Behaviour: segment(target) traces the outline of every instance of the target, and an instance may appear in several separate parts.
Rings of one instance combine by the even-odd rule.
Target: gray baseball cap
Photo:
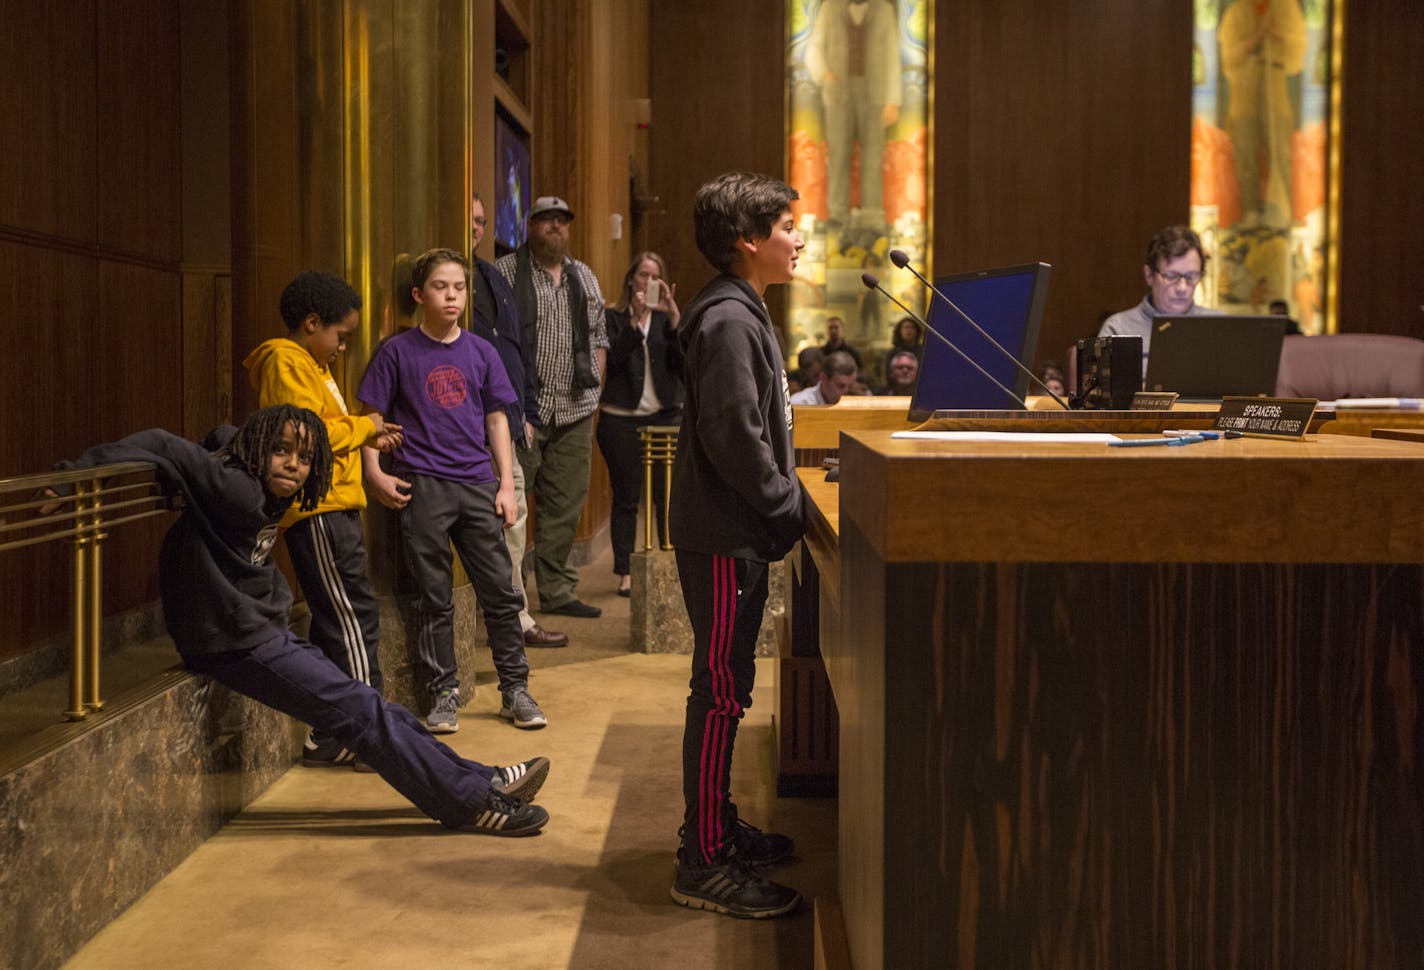
[[[553,196],[542,196],[535,199],[529,213],[529,219],[534,219],[548,212],[562,212],[572,221],[574,214],[568,205],[563,199]]]

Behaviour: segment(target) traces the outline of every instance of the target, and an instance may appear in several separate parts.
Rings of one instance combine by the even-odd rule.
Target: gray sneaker
[[[425,721],[426,729],[433,734],[444,734],[455,733],[458,729],[458,710],[461,702],[458,690],[447,689],[439,692],[432,708]]]
[[[524,729],[537,729],[547,725],[547,718],[528,692],[527,688],[520,686],[502,694],[502,704],[500,716],[513,722],[514,726]]]

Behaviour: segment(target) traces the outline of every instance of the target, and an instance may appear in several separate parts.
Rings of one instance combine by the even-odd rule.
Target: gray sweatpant
[[[511,581],[512,568],[503,533],[503,520],[493,508],[498,483],[461,483],[420,475],[407,475],[411,485],[411,500],[400,512],[401,539],[408,565],[417,588],[421,629],[417,653],[431,693],[459,687],[453,643],[452,545],[473,585],[484,618],[501,692],[527,684],[529,670],[518,616],[524,600]]]

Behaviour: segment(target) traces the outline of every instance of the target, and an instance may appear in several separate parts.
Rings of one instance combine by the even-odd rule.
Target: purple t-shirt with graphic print
[[[457,339],[447,344],[438,342],[416,327],[391,337],[380,346],[368,366],[356,397],[392,422],[403,426],[404,443],[393,452],[396,474],[413,473],[459,482],[496,482],[485,431],[485,414],[505,407],[517,399],[495,347],[483,338],[462,330]]]

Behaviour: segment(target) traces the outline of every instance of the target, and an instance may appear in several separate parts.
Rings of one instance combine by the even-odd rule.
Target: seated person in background
[[[862,365],[862,360],[858,351],[844,340],[844,320],[838,316],[831,316],[826,319],[827,341],[820,349],[826,356],[838,351],[848,354],[853,360],[857,368]]]
[[[873,376],[868,369],[862,368],[858,370],[851,394],[855,396],[871,396],[878,392],[877,385]]]
[[[1143,369],[1145,374],[1154,317],[1161,316],[1209,315],[1220,312],[1198,306],[1194,302],[1195,291],[1202,278],[1207,259],[1198,235],[1187,226],[1177,225],[1159,230],[1149,242],[1143,266],[1143,276],[1149,291],[1136,306],[1112,315],[1101,326],[1098,336],[1138,336],[1142,337]]]
[[[909,351],[918,358],[924,355],[924,336],[918,323],[914,318],[905,315],[896,325],[892,339],[892,346],[885,359],[885,372],[889,374],[893,358],[901,351]]]
[[[795,405],[828,405],[837,403],[843,395],[854,393],[858,370],[856,363],[848,353],[836,351],[826,355],[821,373],[816,383],[791,397],[789,402]]]
[[[894,351],[889,361],[887,376],[887,394],[894,396],[909,396],[913,395],[918,379],[919,358],[910,350]]]
[[[797,356],[797,370],[788,373],[788,384],[796,384],[791,388],[792,393],[815,385],[820,375],[825,355],[819,346],[810,346],[802,349]]]
[[[1291,317],[1288,303],[1282,299],[1275,299],[1269,303],[1269,315],[1287,317],[1286,334],[1299,334],[1303,332],[1297,322]]]
[[[1054,394],[1061,398],[1067,395],[1064,373],[1055,361],[1047,361],[1042,365],[1039,375],[1039,380]]]

